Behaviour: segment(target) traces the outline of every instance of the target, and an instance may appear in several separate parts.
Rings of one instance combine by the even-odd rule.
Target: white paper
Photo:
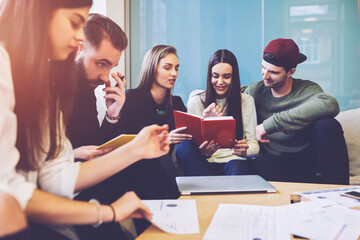
[[[296,193],[310,200],[321,200],[326,199],[347,207],[359,207],[360,205],[360,200],[355,199],[343,196],[340,194],[349,191],[360,191],[360,186],[350,186],[348,187],[337,188],[329,189],[315,190],[311,191],[297,192]]]
[[[290,235],[288,229],[286,221],[286,209],[277,207],[235,204],[220,204],[204,236],[203,240],[255,240],[283,240],[290,239]]]
[[[166,232],[174,234],[195,234],[200,233],[197,213],[196,202],[195,200],[143,200],[144,204],[149,207],[153,214],[151,222],[160,229]]]
[[[312,201],[302,202],[294,204],[282,206],[283,208],[287,208],[287,217],[289,225],[290,233],[316,240],[352,240],[352,239],[356,240],[360,234],[360,211],[352,210],[331,201],[325,200],[319,200],[317,201]]]

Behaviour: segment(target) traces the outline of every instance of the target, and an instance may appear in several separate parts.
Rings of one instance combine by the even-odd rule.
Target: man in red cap
[[[263,80],[252,84],[244,91],[254,97],[257,110],[258,125],[256,129],[256,135],[261,147],[259,155],[254,162],[256,172],[268,180],[279,181],[338,183],[348,184],[348,169],[347,152],[341,126],[334,118],[339,112],[339,106],[335,98],[324,92],[319,85],[311,81],[293,78],[297,65],[305,61],[307,57],[300,52],[296,43],[291,39],[278,38],[270,42],[263,51],[262,70]]]

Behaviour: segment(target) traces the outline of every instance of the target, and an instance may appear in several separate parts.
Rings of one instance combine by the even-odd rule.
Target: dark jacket
[[[100,125],[97,116],[96,102],[96,98],[93,89],[89,87],[84,83],[78,85],[75,96],[74,101],[73,113],[70,116],[67,126],[67,135],[71,142],[74,148],[87,145],[100,145],[113,138],[117,136],[116,132],[118,127],[116,124],[109,123],[105,118],[101,126]]]

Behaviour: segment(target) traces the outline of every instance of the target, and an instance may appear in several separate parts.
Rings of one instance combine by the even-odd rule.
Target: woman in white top
[[[22,240],[28,239],[29,234],[26,230],[27,224],[25,215],[16,199],[10,195],[0,190],[0,224],[1,222],[0,231],[0,239],[15,240],[17,239]]]
[[[16,198],[30,222],[48,225],[100,224],[104,222],[119,221],[133,217],[151,217],[151,212],[132,191],[126,194],[110,205],[101,205],[98,201],[84,202],[70,200],[75,193],[92,186],[102,181],[137,161],[146,158],[155,158],[167,153],[169,149],[167,126],[150,126],[142,130],[132,142],[96,159],[82,163],[75,163],[71,144],[65,135],[65,123],[71,109],[75,82],[72,76],[74,63],[73,53],[79,41],[84,41],[83,27],[93,0],[1,0],[0,5],[0,152],[0,189]]]
[[[256,121],[256,114],[254,101],[252,97],[246,94],[241,93],[239,72],[236,57],[229,51],[225,49],[216,51],[209,60],[207,78],[207,86],[205,91],[199,90],[195,90],[190,94],[187,106],[188,112],[194,114],[204,117],[217,116],[222,115],[233,116],[236,121],[236,137],[234,149],[225,148],[221,150],[217,142],[212,141],[203,143],[198,147],[189,141],[179,144],[176,151],[176,155],[179,162],[187,175],[235,175],[247,173],[246,165],[243,160],[254,157],[258,154],[259,148],[255,133]]]

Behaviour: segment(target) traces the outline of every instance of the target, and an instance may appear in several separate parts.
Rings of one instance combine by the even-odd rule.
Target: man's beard
[[[277,82],[271,81],[272,83],[271,85],[267,85],[265,84],[266,87],[271,88],[275,90],[281,89],[284,85],[286,81],[286,77],[284,77],[284,78]]]
[[[76,75],[79,82],[82,86],[86,86],[89,88],[94,89],[98,86],[104,84],[104,83],[102,80],[98,79],[89,79],[87,76],[86,70],[84,64],[84,60],[81,56],[76,62]]]

